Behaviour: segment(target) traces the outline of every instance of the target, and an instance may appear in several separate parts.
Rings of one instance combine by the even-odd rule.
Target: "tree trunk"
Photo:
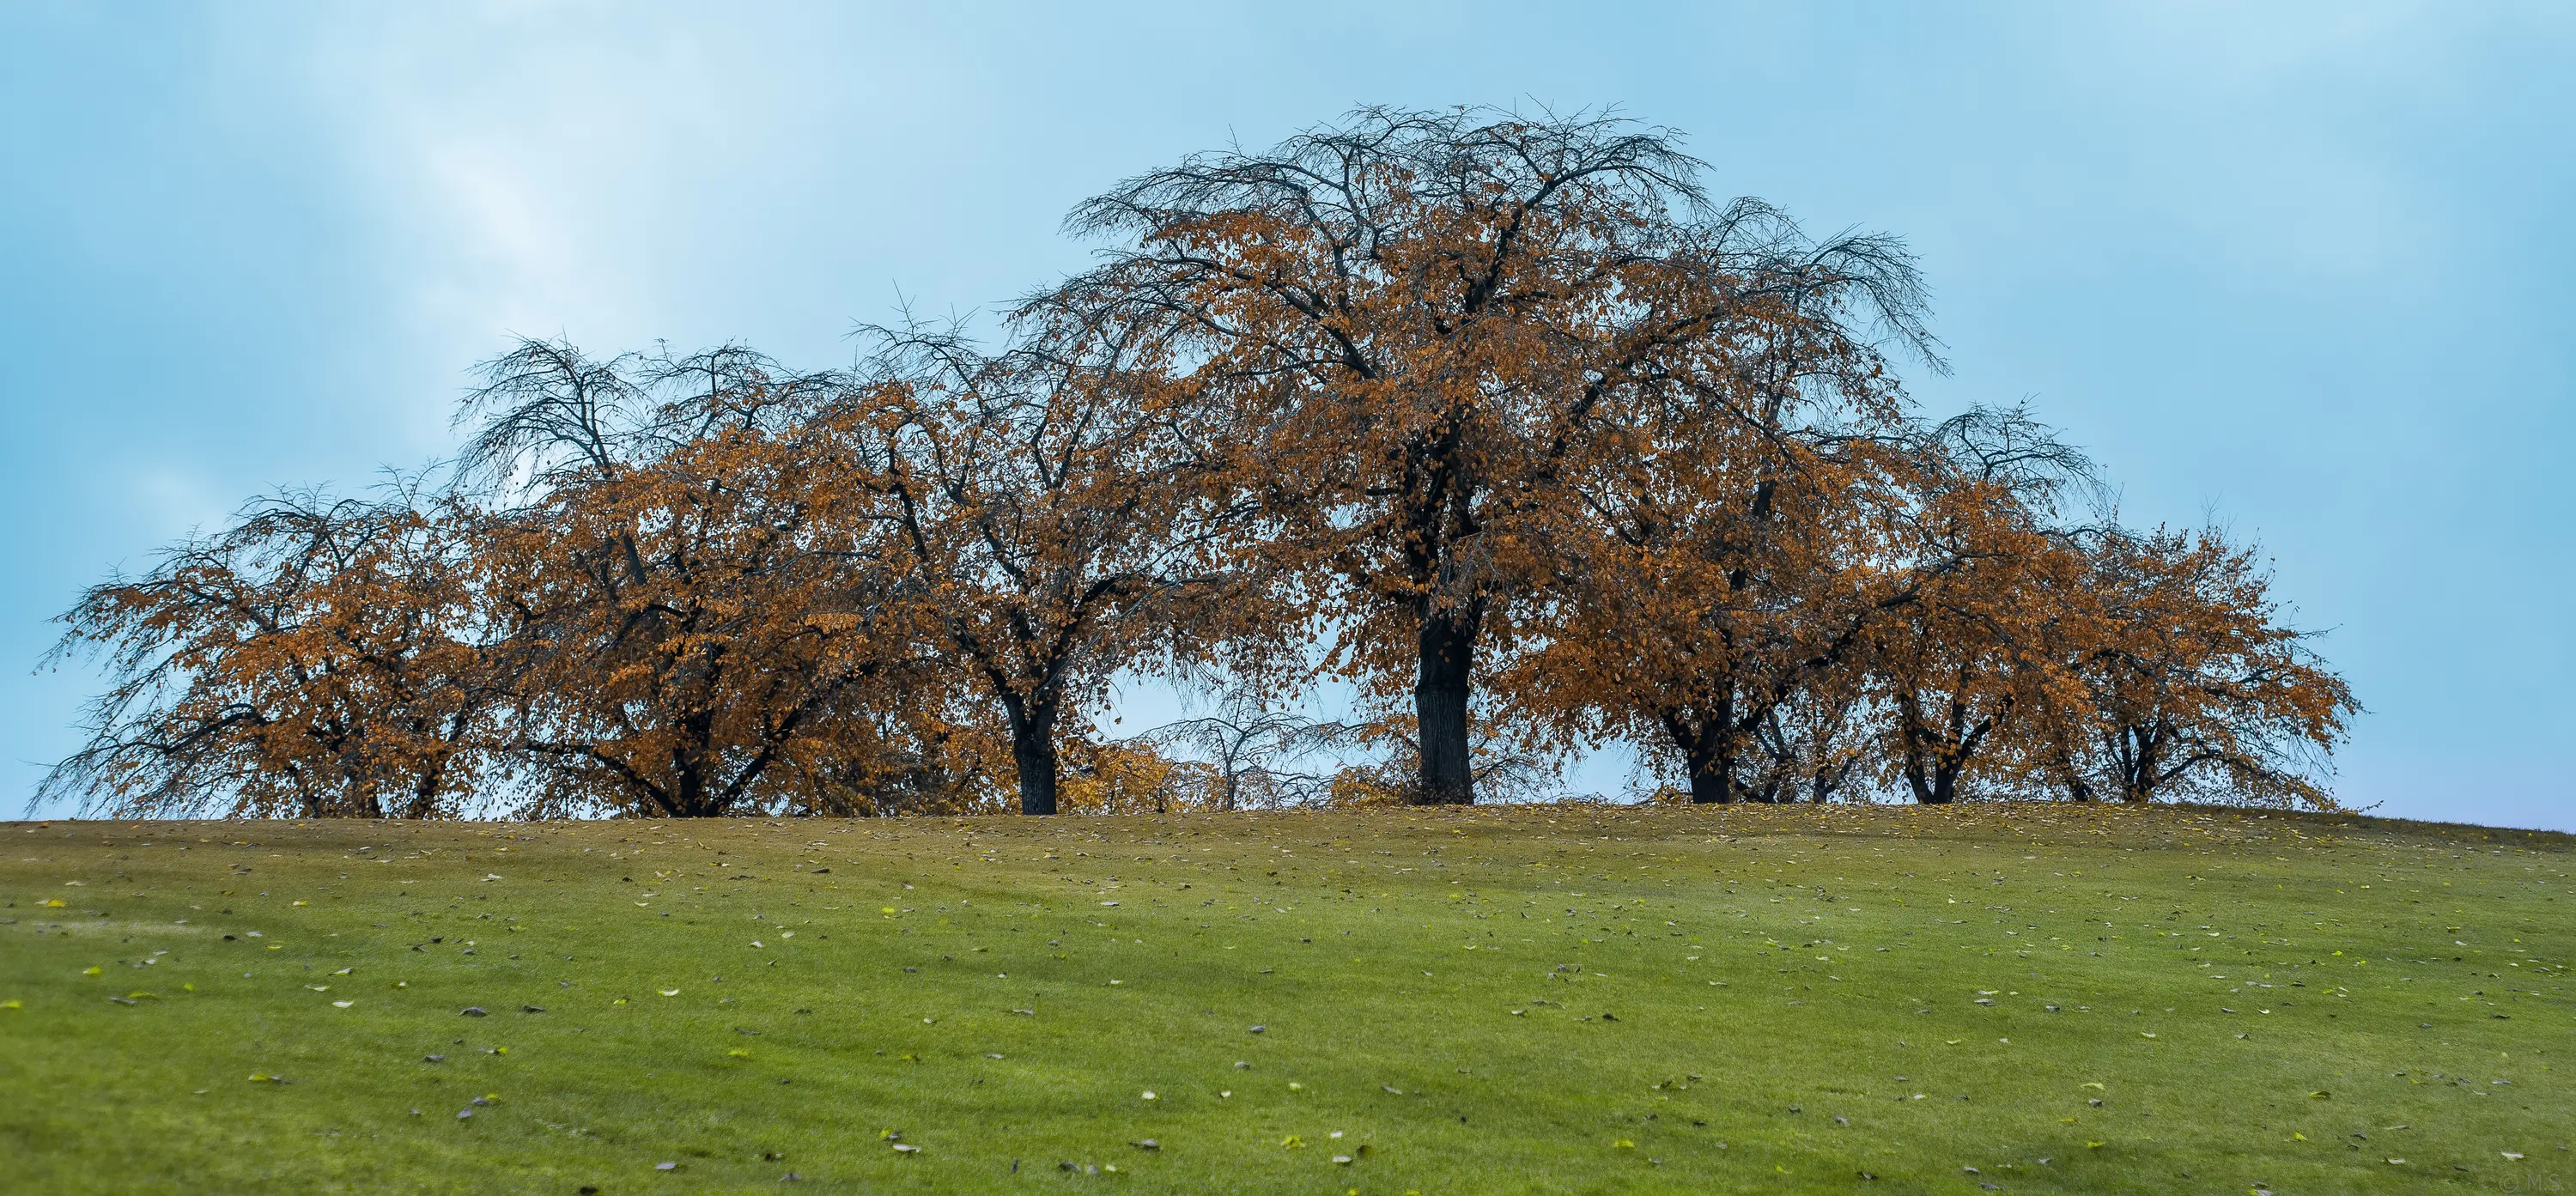
[[[1729,699],[1717,714],[1702,719],[1696,726],[1679,714],[1666,714],[1664,721],[1685,761],[1693,804],[1730,804],[1738,800],[1734,787],[1735,744],[1729,720],[1733,705]]]
[[[448,762],[448,752],[442,751],[431,755],[415,781],[409,802],[401,816],[410,819],[429,819],[437,813],[437,799],[443,780],[443,774]]]
[[[672,777],[669,787],[673,815],[680,817],[712,816],[722,812],[712,808],[707,763],[712,755],[713,721],[712,711],[693,711],[678,723],[678,741],[670,751]]]
[[[1057,711],[1050,703],[1022,699],[1006,702],[1019,789],[1022,815],[1052,816],[1058,812],[1059,760],[1052,733]]]
[[[1711,751],[1690,757],[1690,777],[1691,799],[1694,804],[1731,804],[1737,800],[1733,790],[1733,762],[1721,753]]]
[[[2157,759],[2161,752],[2163,738],[2148,727],[2132,726],[2122,730],[2121,749],[2115,757],[2120,768],[2121,798],[2127,804],[2151,804],[2156,785]]]
[[[1956,782],[1965,761],[1946,750],[1936,755],[1919,738],[1905,746],[1904,776],[1918,804],[1951,804],[1955,801]]]
[[[1474,612],[1435,610],[1425,613],[1419,637],[1420,648],[1416,694],[1419,776],[1412,802],[1425,805],[1472,804],[1474,800],[1469,705],[1474,642],[1480,620]]]

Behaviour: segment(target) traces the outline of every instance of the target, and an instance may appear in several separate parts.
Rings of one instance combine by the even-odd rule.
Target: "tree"
[[[1230,402],[1248,448],[1246,476],[1299,561],[1338,580],[1345,627],[1338,662],[1391,698],[1409,677],[1420,770],[1414,801],[1472,801],[1471,724],[1480,651],[1515,637],[1508,605],[1553,571],[1548,553],[1575,509],[1565,483],[1572,462],[1600,449],[1630,392],[1700,356],[1744,295],[1727,283],[1739,258],[1770,256],[1792,231],[1770,208],[1748,200],[1711,212],[1674,135],[1613,118],[1526,118],[1484,110],[1417,112],[1371,108],[1261,154],[1207,154],[1132,180],[1076,209],[1072,228],[1121,240],[1107,263],[1056,292],[1055,301],[1152,313],[1185,335],[1209,383]],[[1877,287],[1899,335],[1919,340],[1910,275],[1887,242],[1847,237],[1828,252],[1850,289]]]
[[[1959,798],[1963,781],[1985,773],[2007,786],[2028,775],[2027,727],[2043,727],[2057,712],[2084,701],[2072,671],[2059,666],[2068,647],[2092,635],[2081,552],[2053,522],[2064,500],[2098,492],[2090,460],[2017,408],[2002,411],[1978,408],[1929,428],[1916,449],[1923,489],[1916,521],[1923,560],[1946,565],[1928,568],[1917,599],[1896,610],[1875,651],[1874,669],[1883,679],[1892,745],[1890,765],[1917,803],[1947,804]]]
[[[1318,804],[1325,798],[1330,776],[1290,766],[1295,762],[1359,743],[1363,729],[1338,722],[1321,722],[1269,706],[1240,692],[1228,693],[1215,713],[1164,725],[1136,738],[1162,747],[1191,753],[1209,768],[1215,784],[1213,808],[1225,810]]]
[[[1201,762],[1177,761],[1164,756],[1151,741],[1133,740],[1101,742],[1085,737],[1068,744],[1060,762],[1063,774],[1060,785],[1061,808],[1068,812],[1113,814],[1188,811],[1216,808],[1212,799],[1221,789],[1211,767]]]
[[[2136,803],[2201,795],[2279,805],[2331,806],[2320,777],[2350,718],[2360,710],[2348,687],[2308,646],[2315,635],[2284,624],[2253,550],[2234,547],[2214,528],[2188,534],[2160,528],[2149,533],[2109,530],[2090,538],[2085,583],[2099,608],[2097,633],[2074,652],[2068,666],[2082,679],[2086,699],[2056,731],[2053,773],[2070,797],[2081,802],[2101,795]]]
[[[1740,253],[1714,253],[1695,277],[1706,329],[1622,387],[1621,419],[1571,475],[1583,518],[1561,537],[1559,572],[1538,596],[1547,636],[1509,676],[1526,714],[1570,739],[1611,734],[1677,762],[1694,802],[1775,801],[1799,788],[1829,793],[1851,776],[1848,717],[1865,696],[1860,671],[1889,612],[1915,600],[1927,572],[1947,565],[1913,560],[1917,464],[1908,453],[1907,405],[1873,331],[1890,328],[1910,347],[1920,288],[1900,247],[1874,237],[1805,242],[1777,216],[1765,236]]]
[[[1059,809],[1060,737],[1067,726],[1083,726],[1117,670],[1262,641],[1258,588],[1249,571],[1220,551],[1241,521],[1241,505],[1215,481],[1225,450],[1193,405],[1195,396],[1164,369],[1166,347],[1150,326],[1051,314],[1026,318],[1027,340],[989,357],[954,332],[883,331],[869,381],[841,400],[834,414],[836,472],[868,488],[867,509],[851,520],[922,585],[935,639],[951,676],[999,712],[1024,815],[1051,815]]]
[[[169,549],[147,575],[93,586],[61,619],[69,628],[50,660],[94,652],[106,659],[112,684],[89,708],[87,745],[50,771],[35,800],[80,795],[89,809],[165,817],[214,810],[228,816],[440,817],[458,815],[486,758],[481,750],[493,699],[464,565],[471,548],[455,506],[428,500],[406,479],[381,501],[333,500],[314,492],[291,492],[253,503],[227,528]]]
[[[1856,790],[1855,781],[1867,782],[1867,770],[1880,754],[1868,721],[1872,701],[1869,679],[1857,668],[1822,670],[1765,713],[1750,737],[1760,758],[1741,790],[1749,800],[1766,803],[1826,802]]]
[[[480,586],[500,634],[493,655],[510,697],[501,743],[534,784],[533,808],[544,813],[603,808],[644,816],[715,816],[755,809],[845,809],[864,801],[873,774],[912,769],[936,721],[916,708],[922,673],[912,655],[919,606],[885,544],[866,552],[824,522],[849,480],[814,469],[808,414],[838,380],[785,374],[761,357],[732,347],[688,358],[590,360],[562,343],[528,341],[490,363],[466,414],[481,423],[465,457],[466,477],[485,480],[502,503],[479,547]]]
[[[1861,441],[1813,452],[1782,438],[1789,460],[1764,461],[1771,449],[1731,463],[1700,452],[1642,456],[1624,486],[1599,488],[1602,532],[1556,601],[1555,635],[1525,665],[1530,714],[1580,732],[1625,737],[1677,762],[1694,803],[1777,800],[1802,778],[1765,779],[1765,730],[1779,737],[1783,717],[1820,729],[1840,721],[1859,696],[1868,651],[1892,612],[1917,598],[1923,576],[1903,566],[1893,540],[1903,523],[1904,494],[1889,472],[1888,455]]]

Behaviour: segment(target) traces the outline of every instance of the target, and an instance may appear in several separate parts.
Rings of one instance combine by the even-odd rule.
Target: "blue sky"
[[[1688,132],[1717,192],[1768,197],[1822,231],[1856,225],[1905,235],[1925,260],[1954,374],[1914,385],[1930,410],[2026,398],[2109,466],[2133,523],[2219,521],[2266,546],[2286,596],[2369,706],[2341,760],[2338,794],[2390,814],[2576,830],[2571,469],[2576,383],[2576,9],[2563,5],[1386,5],[602,5],[8,5],[0,13],[0,488],[13,515],[0,530],[0,807],[70,749],[85,671],[32,671],[76,590],[279,483],[367,484],[381,464],[416,465],[444,453],[465,367],[521,332],[607,349],[742,339],[803,364],[845,362],[848,330],[906,298],[926,314],[986,309],[1087,259],[1056,227],[1069,205],[1121,177],[1231,139],[1261,146],[1358,103],[1607,105]]]

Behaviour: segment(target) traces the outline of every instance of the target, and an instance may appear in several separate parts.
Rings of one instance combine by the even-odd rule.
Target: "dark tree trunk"
[[[1970,724],[1966,704],[1956,696],[1968,684],[1963,676],[1949,701],[1946,727],[1934,728],[1924,719],[1920,698],[1903,694],[1898,699],[1904,776],[1919,804],[1954,804],[1957,782],[1986,737],[2005,718],[2005,712]],[[2007,699],[2002,711],[2009,712],[2013,704]]]
[[[1721,702],[1720,710],[1699,720],[1696,724],[1681,714],[1666,714],[1664,724],[1684,758],[1693,804],[1730,804],[1740,799],[1735,790],[1736,738],[1731,733],[1732,698]]]
[[[444,751],[434,754],[416,779],[409,802],[402,816],[411,819],[428,819],[436,813],[438,796],[443,780],[443,774],[448,762],[448,754]]]
[[[1734,791],[1733,761],[1720,752],[1711,751],[1694,755],[1690,762],[1690,777],[1691,799],[1694,804],[1731,804],[1738,799]]]
[[[697,769],[683,761],[674,780],[671,806],[673,814],[680,817],[698,817],[708,815],[704,779]]]
[[[2130,726],[2122,732],[2115,760],[2120,768],[2121,799],[2128,804],[2148,804],[2152,802],[2157,782],[2157,762],[2162,750],[2162,737],[2154,727]]]
[[[1946,753],[1935,754],[1922,734],[1908,734],[1903,749],[1903,773],[1910,789],[1919,804],[1950,804],[1954,801],[1956,779],[1964,762]]]
[[[695,711],[680,721],[680,742],[671,751],[672,779],[670,787],[672,814],[681,817],[712,816],[721,812],[714,808],[706,764],[712,754],[713,718],[711,711]]]
[[[1472,804],[1474,800],[1469,704],[1474,642],[1481,620],[1477,613],[1433,610],[1424,616],[1421,627],[1416,702],[1419,769],[1418,787],[1411,800],[1423,805]]]
[[[1052,816],[1058,812],[1059,759],[1052,732],[1057,712],[1050,702],[1016,699],[1005,703],[1009,719],[1022,815]]]

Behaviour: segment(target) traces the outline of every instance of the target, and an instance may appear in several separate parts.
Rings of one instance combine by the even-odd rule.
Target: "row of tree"
[[[951,328],[874,328],[855,368],[802,374],[743,348],[594,360],[566,344],[528,341],[487,364],[459,419],[471,435],[453,465],[361,500],[283,493],[80,598],[60,652],[101,654],[112,684],[89,711],[90,742],[45,787],[111,809],[368,816],[831,813],[1071,808],[1380,800],[1459,804],[1587,743],[1632,742],[1692,802],[2032,796],[2324,803],[2319,777],[2355,703],[2278,611],[2259,561],[2215,532],[2127,531],[2101,515],[2089,463],[2018,409],[1921,419],[1894,374],[1899,355],[1938,370],[1914,259],[1885,236],[1812,237],[1759,201],[1710,202],[1672,134],[1617,119],[1368,109],[1267,152],[1199,155],[1080,206],[1069,224],[1105,246],[1098,266],[1028,298],[990,349]],[[1115,742],[1097,726],[1116,677],[1154,676],[1231,696],[1217,715]],[[1354,682],[1373,718],[1316,726],[1283,713],[1284,701],[1324,675]],[[1375,765],[1301,766],[1376,745]]]

